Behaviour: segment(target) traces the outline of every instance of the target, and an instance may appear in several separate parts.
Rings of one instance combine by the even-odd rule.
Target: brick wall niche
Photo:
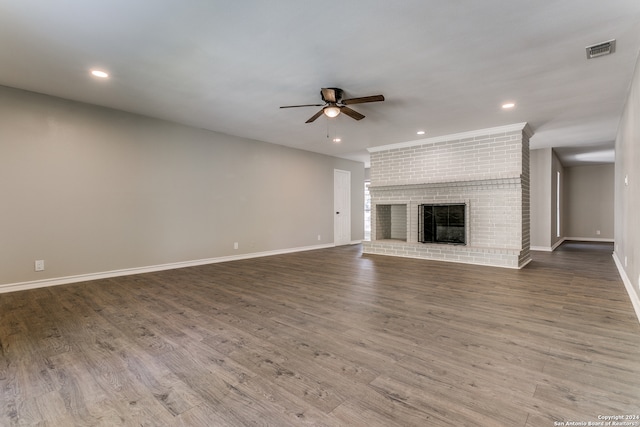
[[[371,148],[370,190],[372,207],[371,214],[372,227],[371,240],[363,243],[363,253],[387,255],[517,268],[521,268],[530,261],[529,246],[530,209],[529,204],[529,143],[532,133],[526,122],[512,125]],[[418,243],[418,205],[423,204],[466,204],[466,245]]]
[[[391,240],[407,241],[407,204],[376,204],[376,216],[375,230],[376,235],[379,240]]]

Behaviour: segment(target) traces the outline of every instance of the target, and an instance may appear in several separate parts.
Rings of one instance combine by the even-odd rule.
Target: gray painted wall
[[[565,168],[565,183],[564,192],[565,208],[564,213],[565,237],[576,239],[601,239],[613,241],[614,237],[614,184],[615,164],[606,164],[604,165],[592,165],[571,167]],[[601,234],[596,234],[598,229]]]
[[[237,255],[327,245],[333,243],[333,168],[351,171],[351,228],[353,241],[363,240],[364,164],[189,127],[173,123],[4,87],[0,87],[0,263],[0,285]],[[34,272],[35,259],[45,259],[46,271]],[[239,249],[234,251],[233,242],[239,242]]]
[[[531,245],[534,250],[551,250],[564,238],[564,222],[561,214],[565,210],[564,195],[564,168],[556,155],[551,148],[535,149],[530,151],[531,185],[530,191],[531,211]],[[560,171],[561,183],[561,193],[560,197],[561,211],[560,236],[557,235],[557,175]]]
[[[564,219],[563,218],[563,212],[565,212],[566,208],[565,198],[566,192],[564,188],[566,181],[565,170],[559,159],[552,149],[552,192],[551,213],[552,213],[550,234],[551,236],[552,247],[556,247],[562,240],[566,236]],[[558,234],[557,222],[558,218],[558,202],[560,205],[560,230]],[[557,182],[558,172],[560,176],[560,198],[557,197],[557,191],[558,189]]]
[[[615,200],[615,255],[622,266],[627,285],[632,286],[636,294],[640,291],[640,156],[640,58],[639,58],[628,97],[618,130],[616,141]],[[636,312],[640,317],[640,301],[636,297],[635,302]]]
[[[551,148],[530,150],[530,186],[531,232],[530,236],[532,249],[537,250],[543,249],[550,250],[551,246],[551,201],[552,169],[551,164],[552,152]]]

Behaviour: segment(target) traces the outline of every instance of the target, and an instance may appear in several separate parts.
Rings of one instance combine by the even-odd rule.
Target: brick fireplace
[[[526,122],[512,125],[378,147],[370,149],[371,159],[370,182],[372,231],[371,240],[363,243],[363,253],[389,255],[516,268],[521,268],[530,261],[529,248],[529,143],[532,133]],[[419,242],[420,205],[464,205],[465,237],[463,244],[423,243]]]

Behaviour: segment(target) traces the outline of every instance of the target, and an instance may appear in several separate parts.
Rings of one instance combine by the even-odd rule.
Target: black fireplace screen
[[[419,242],[428,243],[466,244],[465,215],[465,204],[452,204],[448,205],[438,204],[423,204],[419,206],[419,215],[418,219],[419,229],[419,234],[418,238]]]

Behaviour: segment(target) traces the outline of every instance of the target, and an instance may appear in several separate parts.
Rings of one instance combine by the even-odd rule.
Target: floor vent
[[[611,40],[586,47],[586,51],[587,59],[590,59],[611,54],[615,52],[616,39]]]

